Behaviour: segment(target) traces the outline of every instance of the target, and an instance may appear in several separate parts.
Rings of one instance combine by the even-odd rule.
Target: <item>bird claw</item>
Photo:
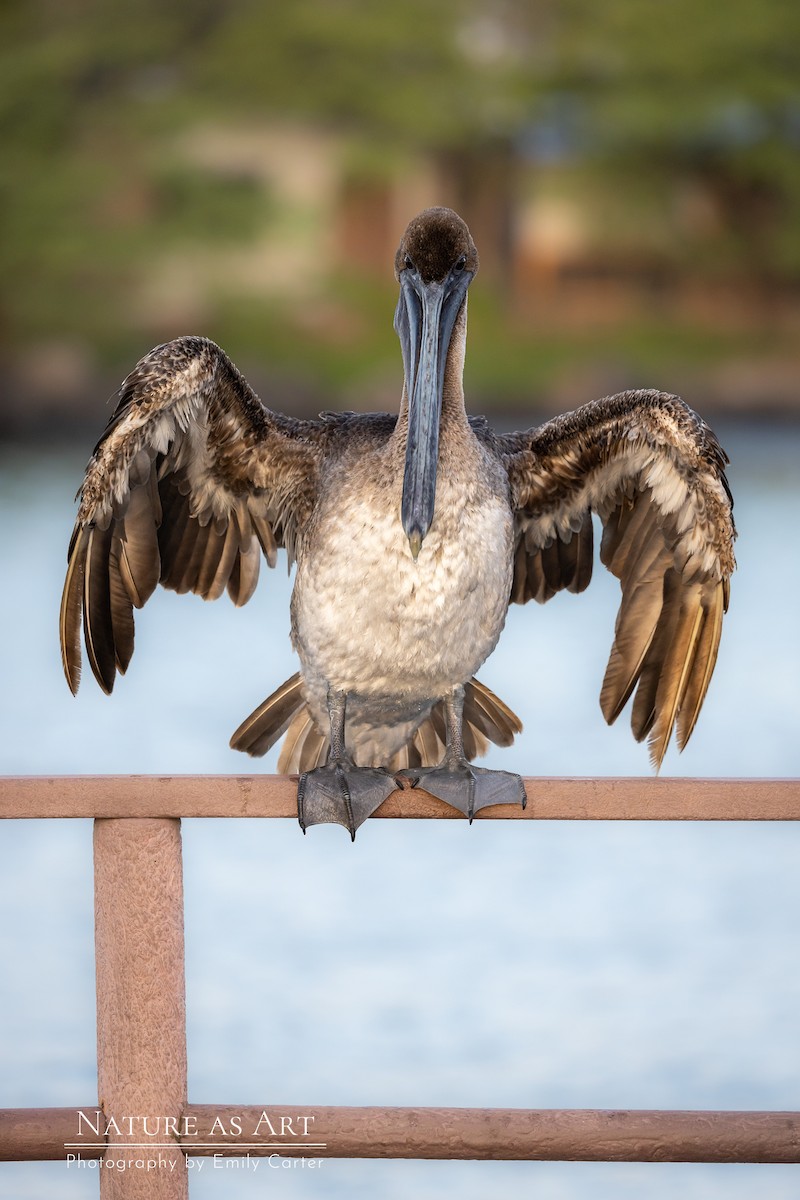
[[[359,827],[398,786],[393,775],[384,769],[361,767],[340,760],[331,762],[301,775],[298,784],[298,819],[304,834],[308,826],[323,823],[337,823],[348,829],[353,841]]]
[[[432,795],[464,813],[471,823],[476,812],[488,806],[512,803],[526,807],[527,798],[521,777],[513,773],[477,768],[465,761],[451,765],[446,763],[434,768],[411,768],[398,772],[398,776],[410,781],[412,787],[421,787]]]

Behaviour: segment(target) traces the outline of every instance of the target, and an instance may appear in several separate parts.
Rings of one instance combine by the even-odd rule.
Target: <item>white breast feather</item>
[[[358,696],[403,698],[410,708],[437,699],[475,673],[496,644],[504,622],[510,588],[511,564],[511,527],[509,507],[494,496],[477,507],[448,503],[448,486],[440,483],[437,493],[437,516],[415,564],[395,506],[375,507],[371,500],[359,499],[322,522],[313,546],[298,558],[298,583],[293,601],[297,646],[307,687],[321,706],[328,684]]]

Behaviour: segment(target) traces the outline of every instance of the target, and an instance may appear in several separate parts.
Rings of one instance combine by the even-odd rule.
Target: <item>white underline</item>
[[[111,1150],[136,1149],[178,1148],[185,1151],[202,1148],[225,1149],[262,1149],[266,1148],[283,1149],[309,1149],[326,1148],[327,1143],[239,1143],[235,1142],[227,1143],[195,1143],[187,1144],[177,1141],[167,1143],[143,1143],[139,1144],[123,1142],[111,1143],[91,1143],[85,1142],[64,1144],[64,1149],[83,1149],[98,1148]]]

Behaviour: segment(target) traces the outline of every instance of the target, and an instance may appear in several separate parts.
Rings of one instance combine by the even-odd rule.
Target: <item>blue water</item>
[[[185,821],[184,825],[190,1097],[196,1102],[244,1104],[424,1104],[559,1107],[800,1108],[800,1065],[798,945],[800,830],[789,825],[371,822],[352,846],[341,828],[317,827],[304,839],[293,822]],[[268,573],[245,610],[160,592],[137,617],[137,650],[128,676],[108,700],[87,676],[77,700],[68,695],[58,659],[56,618],[66,549],[86,447],[76,451],[0,450],[0,621],[4,686],[0,692],[0,769],[4,774],[242,772],[263,769],[226,748],[229,735],[246,713],[296,667],[288,642],[288,580],[282,567]],[[800,581],[795,515],[800,505],[800,429],[719,429],[733,460],[739,563],[717,671],[692,744],[682,756],[669,752],[663,774],[779,776],[800,774],[800,642],[796,610]],[[95,1103],[91,824],[76,822],[9,822],[3,826],[0,950],[6,969],[0,997],[0,1107]],[[480,676],[520,714],[526,727],[516,746],[485,761],[534,776],[647,774],[647,752],[633,742],[624,718],[610,731],[599,716],[597,696],[613,628],[618,585],[599,568],[589,593],[512,611],[502,642]],[[262,1160],[257,1171],[205,1169],[192,1180],[192,1197],[361,1198],[534,1196],[541,1199],[664,1197],[787,1200],[800,1192],[795,1168],[692,1165],[324,1162],[318,1170],[271,1169]],[[97,1169],[21,1163],[0,1168],[0,1197],[95,1197]]]

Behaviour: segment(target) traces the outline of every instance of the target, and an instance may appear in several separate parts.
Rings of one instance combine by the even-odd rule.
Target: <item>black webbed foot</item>
[[[413,787],[420,786],[426,791],[466,814],[471,823],[476,812],[491,805],[513,803],[526,807],[527,798],[521,777],[515,774],[475,767],[464,760],[450,764],[446,762],[436,767],[407,769],[399,772],[399,776],[410,780]]]
[[[348,829],[353,840],[359,827],[398,786],[394,776],[384,769],[359,767],[344,759],[337,759],[301,775],[298,784],[298,819],[304,834],[308,826],[323,823],[338,823]]]

